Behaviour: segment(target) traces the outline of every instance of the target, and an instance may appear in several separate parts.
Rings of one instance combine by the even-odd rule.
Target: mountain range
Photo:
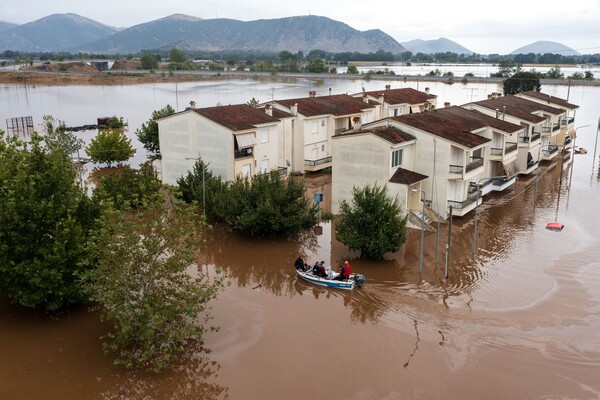
[[[560,43],[548,41],[538,41],[533,43],[515,50],[510,54],[527,54],[531,53],[538,54],[544,54],[549,53],[554,54],[558,54],[566,56],[577,56],[581,54],[575,50]]]
[[[307,52],[316,49],[332,52],[350,52],[369,53],[381,50],[395,54],[408,50],[414,53],[432,54],[438,52],[450,52],[460,54],[474,54],[470,50],[449,39],[425,40],[418,39],[401,43],[379,29],[359,31],[342,22],[319,16],[301,16],[250,21],[242,21],[230,19],[204,19],[181,14],[177,14],[124,29],[118,29],[72,13],[51,15],[22,25],[18,25],[0,21],[0,51],[9,50],[27,52],[87,52],[109,54],[137,53],[143,50],[169,50],[174,47],[186,51],[202,50],[209,51],[240,50]],[[556,42],[537,42],[513,52],[544,54],[549,49],[556,49],[559,54],[579,54],[574,50]]]

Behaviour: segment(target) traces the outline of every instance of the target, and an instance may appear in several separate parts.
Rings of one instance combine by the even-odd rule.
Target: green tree
[[[538,73],[532,72],[521,71],[516,73],[509,78],[504,81],[503,87],[505,95],[511,95],[527,91],[534,90],[541,90],[540,78]]]
[[[585,74],[584,79],[589,80],[594,80],[594,74],[590,71],[585,71]]]
[[[309,63],[306,68],[308,72],[313,73],[323,73],[327,72],[327,69],[325,63],[326,62],[322,59],[318,58],[317,59],[313,59],[309,61]]]
[[[161,184],[150,161],[140,165],[140,169],[134,169],[128,166],[120,170],[109,173],[101,177],[94,191],[94,197],[98,202],[109,201],[114,208],[121,210],[132,208],[139,208],[146,204],[149,199],[156,195],[161,186]]]
[[[347,70],[347,74],[358,74],[359,72],[359,71],[356,65],[352,64],[348,66]]]
[[[63,150],[68,155],[76,153],[83,148],[84,142],[82,139],[76,137],[74,133],[67,130],[64,122],[56,119],[51,115],[45,115],[42,117],[43,121],[42,125],[45,132],[45,136],[44,140],[49,148],[54,150],[59,149]]]
[[[140,59],[141,63],[141,68],[147,70],[157,69],[158,67],[158,63],[157,59],[155,55],[150,53],[144,53]]]
[[[134,155],[136,151],[131,144],[131,140],[126,137],[119,129],[108,129],[100,132],[90,143],[86,149],[87,154],[90,156],[95,163],[107,163],[110,168],[113,162],[122,163],[120,162],[126,161]]]
[[[51,149],[43,144],[43,138],[35,133],[28,144],[13,137],[6,137],[0,129],[0,292],[7,294],[11,301],[29,307],[42,306],[49,310],[56,310],[66,305],[84,300],[85,296],[79,283],[79,274],[88,266],[89,259],[86,247],[91,239],[91,232],[100,213],[100,209],[75,182],[75,172],[65,151],[59,148]]]
[[[251,107],[255,108],[260,104],[259,100],[258,100],[253,97],[251,97],[253,98],[246,102],[246,104],[251,106]]]
[[[206,213],[213,217],[217,215],[224,215],[223,206],[221,202],[223,194],[227,189],[227,185],[218,177],[213,175],[209,167],[210,164],[205,164],[201,157],[198,157],[192,170],[184,177],[177,178],[177,183],[181,199],[188,203],[195,202],[199,204],[206,203]]]
[[[387,186],[367,185],[362,188],[353,187],[353,198],[351,204],[345,201],[341,202],[339,219],[336,225],[336,239],[352,250],[357,250],[361,252],[361,256],[380,258],[386,253],[398,251],[406,239],[406,226],[407,216],[403,216],[402,208],[397,198],[388,197]]]
[[[100,304],[102,319],[112,322],[114,329],[103,338],[105,351],[116,355],[115,362],[129,368],[141,368],[158,371],[171,365],[184,355],[187,348],[198,342],[207,330],[206,324],[209,320],[208,307],[209,301],[215,298],[224,285],[225,277],[219,273],[211,278],[196,265],[198,246],[204,239],[200,228],[206,222],[196,216],[192,208],[174,200],[171,195],[158,197],[145,208],[131,214],[116,212],[107,213],[106,219],[98,233],[98,239],[92,253],[98,258],[98,267],[84,275],[92,299]]]
[[[139,141],[143,144],[145,149],[155,156],[160,158],[159,132],[157,120],[171,115],[175,114],[175,111],[169,104],[162,109],[153,111],[153,112],[150,118],[147,122],[142,124],[141,128],[136,130],[136,135]]]
[[[187,61],[187,57],[185,53],[181,50],[174,48],[172,48],[169,54],[169,58],[170,62],[175,63],[183,63]]]
[[[562,79],[564,78],[564,74],[562,73],[560,67],[558,66],[557,66],[550,68],[550,69],[545,75],[546,78],[551,79]]]

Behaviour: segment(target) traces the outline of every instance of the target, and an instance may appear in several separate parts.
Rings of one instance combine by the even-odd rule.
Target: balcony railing
[[[460,201],[448,200],[448,206],[452,206],[455,210],[461,210],[468,207],[476,202],[478,198],[481,198],[481,191],[479,191],[479,194],[476,192],[468,197],[465,201]]]
[[[547,133],[551,132],[551,127],[547,126],[543,126],[542,129],[542,133]]]
[[[560,124],[555,124],[554,126],[553,124],[552,131],[554,132],[560,129],[561,129],[561,128]]]
[[[531,142],[534,142],[540,139],[541,138],[541,134],[536,132],[531,135]]]
[[[519,139],[519,143],[529,143],[529,136],[520,136]]]
[[[548,145],[546,149],[542,150],[543,155],[546,157],[548,157],[558,152],[558,146],[556,145]]]
[[[505,154],[510,153],[516,151],[517,151],[518,145],[519,144],[515,143],[510,142],[506,144],[505,150]]]
[[[236,150],[234,150],[234,159],[238,159],[247,157],[251,157],[253,154],[253,150],[252,146],[247,148]]]
[[[330,156],[328,157],[323,158],[316,160],[305,160],[305,166],[313,167],[318,166],[324,164],[330,163],[332,160],[332,156]]]
[[[469,172],[473,170],[482,166],[483,166],[483,158],[479,157],[471,157],[472,161],[466,165],[465,172]]]
[[[491,155],[494,156],[501,156],[503,153],[503,149],[501,148],[491,148]]]

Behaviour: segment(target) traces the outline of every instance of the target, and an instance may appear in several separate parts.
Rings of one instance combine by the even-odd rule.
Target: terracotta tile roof
[[[521,92],[521,94],[530,97],[538,99],[548,103],[550,105],[555,104],[572,110],[580,108],[578,105],[572,104],[568,102],[564,99],[548,95],[540,92],[534,91]]]
[[[502,96],[494,99],[489,99],[472,103],[495,111],[497,108],[501,114],[506,106],[505,112],[509,115],[534,123],[538,123],[544,121],[546,118],[532,113],[536,111],[542,111],[556,115],[564,114],[565,111],[557,108],[548,106],[534,101],[514,96]]]
[[[357,99],[345,94],[337,95],[301,98],[293,99],[277,100],[273,101],[282,105],[290,109],[294,104],[298,104],[298,113],[307,116],[313,116],[331,114],[336,116],[340,116],[354,114],[359,114],[366,109],[373,108],[373,105],[368,104],[359,99]]]
[[[476,110],[470,110],[460,107],[446,107],[448,108],[439,109],[440,112],[445,112],[456,115],[457,117],[464,118],[472,118],[481,122],[482,126],[488,126],[494,129],[507,133],[513,133],[521,131],[523,127],[519,125],[508,122],[501,119],[492,117]]]
[[[412,171],[399,167],[392,176],[389,180],[390,183],[394,183],[406,185],[410,185],[424,180],[428,178],[428,176]]]
[[[491,141],[491,140],[475,134],[471,131],[487,126],[477,118],[473,117],[469,118],[467,113],[460,110],[456,110],[447,111],[451,108],[460,108],[455,106],[454,107],[444,108],[429,112],[421,113],[407,114],[391,118],[391,120],[399,122],[450,141],[468,148],[473,148],[482,145]]]
[[[293,117],[293,115],[282,110],[272,107],[272,116],[275,118],[280,119]],[[265,107],[258,107],[257,109],[261,111],[266,113],[265,111]]]
[[[397,89],[392,89],[364,92],[364,93],[377,98],[382,95],[384,96],[384,101],[390,104],[421,104],[438,97],[436,96],[410,88],[399,88]]]
[[[352,131],[348,131],[334,135],[335,138],[340,137],[350,136],[360,134],[371,134],[379,137],[387,141],[392,144],[399,144],[405,142],[416,140],[414,136],[402,131],[396,127],[376,127],[371,129],[364,129]]]
[[[256,109],[246,104],[232,105],[193,109],[195,112],[233,131],[239,131],[253,129],[256,125],[272,123],[278,122],[279,120],[266,114],[263,110]]]

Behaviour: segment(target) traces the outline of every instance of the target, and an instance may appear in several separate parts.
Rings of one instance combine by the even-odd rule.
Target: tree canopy
[[[187,206],[168,195],[156,197],[145,207],[133,213],[111,212],[106,214],[104,223],[100,225],[93,253],[98,260],[98,267],[85,273],[85,280],[89,286],[91,298],[100,304],[102,318],[113,323],[115,329],[103,338],[105,351],[116,356],[115,362],[129,368],[141,368],[158,371],[170,365],[183,355],[188,347],[199,340],[207,330],[206,324],[210,318],[208,304],[224,286],[225,277],[220,274],[210,277],[195,264],[199,245],[204,239],[200,227],[206,222],[195,214],[192,207]]]
[[[87,249],[96,220],[100,217],[101,210],[76,183],[74,170],[68,155],[58,147],[51,149],[44,145],[42,137],[34,133],[29,144],[12,137],[6,137],[0,129],[0,288],[13,302],[29,307],[42,306],[49,310],[55,310],[69,304],[81,301],[86,297],[78,280],[80,274],[90,262]]]
[[[514,74],[509,78],[505,80],[503,86],[503,90],[505,95],[512,95],[523,92],[528,91],[535,90],[540,91],[541,89],[540,79],[538,74],[534,72],[528,72],[522,71]]]
[[[102,130],[90,143],[86,149],[87,154],[90,156],[95,163],[107,163],[109,167],[115,162],[120,163],[129,160],[136,152],[131,144],[131,140],[126,137],[119,129]]]
[[[141,128],[135,131],[139,141],[143,144],[145,149],[155,156],[160,156],[159,132],[157,120],[171,115],[175,114],[175,110],[170,105],[166,105],[163,109],[153,111],[149,120],[142,124]]]
[[[99,178],[99,181],[94,191],[94,198],[100,202],[107,201],[116,209],[123,210],[142,207],[159,191],[161,184],[157,178],[153,166],[149,161],[141,165],[139,169],[134,169],[129,166],[125,166],[121,169],[107,174]]]
[[[406,239],[406,225],[407,217],[403,215],[402,208],[397,198],[392,198],[388,196],[387,186],[367,185],[362,188],[353,187],[353,198],[351,204],[345,201],[341,201],[339,219],[335,226],[336,239],[347,246],[351,250],[357,250],[361,252],[361,256],[380,258],[386,253],[398,251]]]

